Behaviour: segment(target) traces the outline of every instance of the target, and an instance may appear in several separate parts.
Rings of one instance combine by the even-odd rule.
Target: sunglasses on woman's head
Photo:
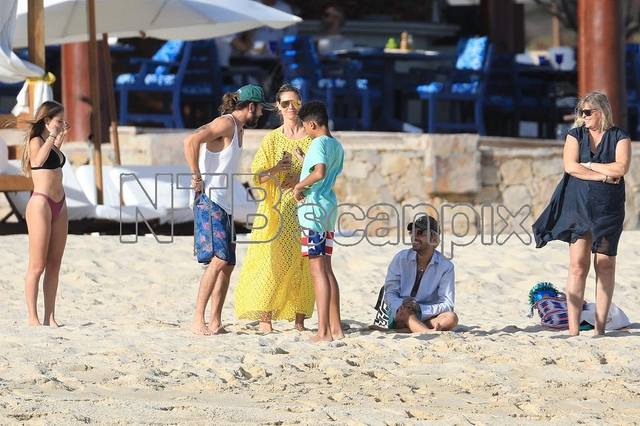
[[[295,109],[299,109],[301,105],[301,102],[297,100],[284,100],[286,101],[281,101],[280,104],[283,109],[286,109],[290,107],[288,106],[292,106]]]
[[[579,111],[579,115],[581,116],[585,116],[587,117],[591,116],[594,111],[597,111],[594,109],[580,109]]]

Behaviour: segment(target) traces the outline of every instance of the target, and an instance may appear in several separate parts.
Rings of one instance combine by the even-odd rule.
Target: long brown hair
[[[65,110],[64,109],[63,105],[55,101],[44,101],[37,110],[35,115],[35,119],[29,122],[29,126],[24,140],[22,156],[22,171],[26,176],[30,176],[31,172],[30,159],[30,143],[31,139],[37,136],[41,136],[45,129],[45,119],[51,119]]]
[[[219,111],[221,115],[229,114],[234,111],[239,110],[244,108],[252,102],[248,101],[238,102],[239,93],[235,92],[228,92],[223,95],[222,103],[219,107]]]

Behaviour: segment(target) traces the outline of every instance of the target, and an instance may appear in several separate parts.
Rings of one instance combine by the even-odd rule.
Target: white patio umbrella
[[[280,29],[301,22],[301,18],[251,0],[95,0],[96,34],[108,33],[115,37],[139,37],[142,31],[148,38],[192,40],[211,38],[240,32],[264,26]],[[90,40],[87,31],[87,0],[44,0],[45,26],[45,43],[49,45]],[[12,44],[14,48],[26,47],[28,42],[27,33],[28,28],[27,21],[28,0],[19,0],[14,38]]]
[[[94,159],[98,201],[102,198],[102,189],[100,136],[97,130],[100,119],[100,95],[95,77],[97,71],[96,36],[100,34],[118,37],[134,37],[143,35],[163,39],[199,40],[232,34],[264,26],[280,29],[301,22],[301,18],[250,0],[49,0],[44,0],[44,43],[48,45],[84,41],[90,41],[90,79],[93,110]],[[14,48],[28,46],[28,27],[29,0],[18,0],[15,32],[12,44]]]

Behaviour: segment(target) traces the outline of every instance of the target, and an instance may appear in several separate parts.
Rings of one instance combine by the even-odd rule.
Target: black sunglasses
[[[594,109],[580,109],[579,111],[579,115],[581,116],[585,116],[587,117],[591,116],[594,111],[597,111]]]

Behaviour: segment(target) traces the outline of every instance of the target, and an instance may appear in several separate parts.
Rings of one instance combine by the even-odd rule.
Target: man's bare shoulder
[[[216,118],[210,122],[195,130],[197,131],[208,130],[214,132],[219,132],[233,129],[233,121],[225,116],[221,116]]]

